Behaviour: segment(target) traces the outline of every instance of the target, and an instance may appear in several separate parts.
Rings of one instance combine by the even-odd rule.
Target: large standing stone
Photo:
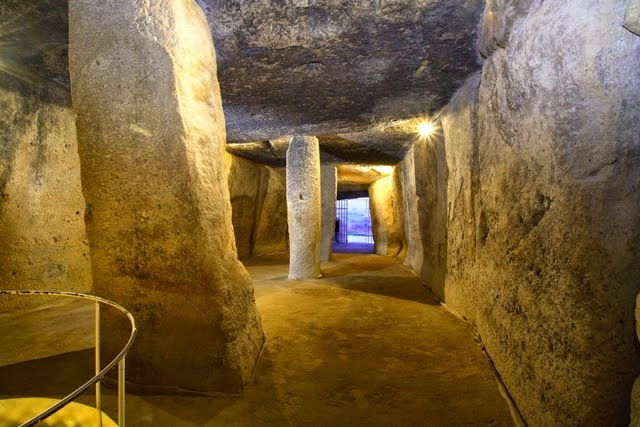
[[[487,350],[525,421],[530,425],[627,425],[631,387],[640,367],[634,331],[634,299],[639,289],[640,265],[640,175],[637,168],[640,149],[640,39],[622,27],[628,0],[572,0],[563,2],[537,2],[530,12],[515,20],[505,49],[498,49],[486,60],[476,95],[476,81],[468,82],[443,114],[449,172],[449,266],[453,267],[444,294],[456,296],[450,303],[465,316],[474,320]]]
[[[320,255],[320,262],[330,261],[332,256],[332,246],[335,235],[336,207],[337,189],[337,171],[335,166],[331,165],[321,166],[321,197],[322,211],[321,232]]]
[[[290,264],[289,277],[295,279],[315,278],[320,276],[319,253],[321,226],[321,199],[320,176],[319,145],[316,137],[294,136],[291,141],[287,153],[287,172],[286,177],[288,217],[290,240]]]
[[[413,270],[419,274],[422,268],[424,254],[423,243],[421,235],[420,218],[422,209],[418,209],[418,202],[416,182],[415,152],[417,148],[415,144],[408,152],[400,166],[402,183],[402,207],[404,222],[404,234],[406,237],[406,250],[405,263],[410,266]],[[419,167],[425,167],[423,164]]]
[[[447,195],[446,191],[448,171],[446,165],[446,151],[444,141],[438,130],[434,135],[427,139],[422,138],[415,146],[414,154],[416,189],[416,194],[418,210],[419,230],[422,240],[423,262],[420,274],[422,280],[440,299],[444,301],[444,284],[446,272],[447,244]],[[436,128],[440,129],[440,123],[435,123]]]
[[[453,307],[463,315],[473,320],[478,302],[483,296],[477,289],[476,257],[477,223],[476,215],[478,203],[479,176],[477,129],[477,104],[478,90],[481,76],[478,74],[471,77],[455,95],[441,116],[442,125],[446,148],[446,161],[449,172],[447,184],[447,233],[448,237],[447,264],[447,273],[444,291],[444,300],[449,307]]]
[[[404,235],[404,231],[402,226],[403,222],[398,218],[399,209],[397,204],[402,201],[398,199],[398,189],[394,178],[396,175],[392,174],[378,180],[369,186],[369,195],[371,215],[372,232],[374,241],[374,250],[376,254],[386,256],[397,257],[402,251],[404,244],[403,239]]]
[[[85,217],[92,255],[93,280],[97,294],[121,303],[132,311],[140,327],[138,338],[127,359],[127,380],[136,383],[200,391],[239,391],[250,377],[263,342],[259,316],[255,308],[251,278],[237,259],[231,220],[231,210],[224,166],[225,128],[216,74],[215,52],[202,10],[192,0],[168,0],[163,2],[70,0],[70,64],[73,103],[78,115],[77,123],[83,187],[87,205]],[[103,341],[108,358],[118,351],[127,326],[105,315]]]
[[[260,185],[256,202],[256,216],[252,236],[252,255],[257,256],[266,255],[284,251],[288,249],[288,227],[286,193],[286,184],[285,177],[268,166],[261,168]]]
[[[260,183],[263,167],[228,153],[225,153],[225,160],[232,212],[232,221],[236,245],[238,253],[238,257],[242,259],[250,257],[252,253],[252,234],[257,219],[256,204],[258,193],[261,189]]]
[[[68,92],[60,88],[54,89],[29,84],[0,71],[0,174],[0,287],[7,289],[39,289],[84,292],[91,292],[91,270],[83,216],[85,206],[80,183],[80,163],[78,157],[74,115],[71,110]],[[49,297],[4,297],[0,297],[0,312],[52,303]]]

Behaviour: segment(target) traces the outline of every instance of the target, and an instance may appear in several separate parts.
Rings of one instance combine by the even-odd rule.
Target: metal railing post
[[[101,370],[101,366],[100,347],[101,343],[100,326],[100,303],[96,301],[95,306],[95,375],[99,374]],[[101,394],[101,381],[97,381],[95,385],[96,401],[96,407],[98,415],[98,426],[102,427],[102,423]]]
[[[125,361],[126,357],[123,357],[118,364],[118,427],[125,427]]]
[[[125,423],[125,357],[132,345],[137,334],[136,322],[131,313],[117,303],[100,297],[73,292],[32,290],[0,290],[0,295],[37,295],[58,296],[92,300],[96,302],[95,315],[95,376],[53,405],[22,423],[19,427],[35,427],[43,420],[54,414],[75,400],[92,386],[96,385],[96,407],[98,414],[98,425],[103,426],[103,414],[101,406],[101,390],[100,383],[106,374],[118,364],[118,419],[120,427],[124,427]],[[100,304],[112,306],[127,316],[131,326],[131,332],[128,340],[122,349],[114,359],[107,363],[105,367],[101,370],[101,355],[100,346],[101,342],[100,325]]]

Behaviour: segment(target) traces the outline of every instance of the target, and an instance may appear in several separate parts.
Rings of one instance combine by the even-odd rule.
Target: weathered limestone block
[[[225,160],[232,212],[232,221],[235,240],[239,258],[243,259],[251,256],[252,234],[256,218],[256,201],[260,187],[261,171],[262,167],[254,164],[247,160],[225,153]]]
[[[573,0],[543,2],[513,29],[508,47],[495,52],[484,66],[478,104],[478,141],[480,177],[477,234],[477,283],[479,299],[475,316],[479,333],[518,408],[529,425],[626,425],[629,421],[629,401],[632,385],[640,367],[635,341],[634,300],[640,286],[640,168],[640,103],[640,38],[622,27],[627,0]]]
[[[403,261],[405,260],[407,254],[408,248],[407,238],[405,232],[404,203],[403,180],[403,170],[402,163],[400,163],[393,168],[391,176],[395,201],[394,206],[396,222],[401,246],[396,258]]]
[[[488,57],[496,50],[507,46],[511,32],[518,18],[524,17],[536,0],[487,0],[485,7],[480,30],[478,45],[479,51],[484,58]]]
[[[287,153],[287,165],[286,182],[288,217],[290,241],[290,264],[289,277],[293,279],[303,279],[320,277],[319,253],[321,226],[321,197],[319,147],[317,138],[304,136],[294,136],[291,141]]]
[[[447,180],[447,173],[445,147],[443,138],[436,133],[431,138],[419,140],[414,146],[415,181],[417,210],[418,228],[422,242],[422,265],[419,271],[421,279],[440,299],[444,301],[444,284],[446,273],[447,243],[447,196],[446,192]]]
[[[0,287],[7,289],[38,289],[83,292],[91,292],[91,273],[89,251],[83,219],[85,205],[80,186],[80,164],[77,152],[76,129],[67,91],[33,86],[0,71],[0,174]],[[5,297],[0,298],[0,312],[34,307],[42,303],[50,304],[61,301],[43,297]]]
[[[636,34],[636,35],[640,35],[640,0],[631,0],[627,9],[624,22],[624,26],[630,31]]]
[[[144,0],[116,1],[70,0],[70,64],[73,104],[76,112],[83,190],[87,205],[85,217],[92,256],[93,281],[97,294],[119,302],[132,311],[139,324],[139,336],[127,359],[127,380],[139,384],[202,391],[238,392],[249,379],[264,340],[255,304],[251,279],[237,257],[224,163],[225,130],[212,41],[202,10],[192,0],[172,0],[150,3]],[[104,358],[113,356],[128,328],[120,320],[105,316],[103,327]]]
[[[374,242],[374,250],[376,254],[394,257],[398,256],[401,252],[403,245],[402,223],[397,216],[399,210],[397,206],[398,202],[397,187],[394,179],[394,175],[392,174],[378,180],[369,186],[369,194],[372,230]]]
[[[473,320],[478,302],[475,263],[476,258],[477,196],[479,189],[479,175],[477,129],[477,103],[478,91],[481,75],[477,74],[469,78],[465,84],[454,96],[441,116],[441,120],[446,149],[446,160],[449,173],[447,184],[448,211],[447,216],[447,273],[444,292],[444,302],[465,317]]]
[[[332,246],[335,235],[336,207],[337,189],[337,171],[335,166],[331,165],[321,166],[321,208],[322,212],[321,231],[320,254],[320,262],[330,261],[332,256]]]
[[[257,256],[266,255],[287,250],[288,246],[288,228],[287,215],[286,184],[285,177],[270,167],[264,167],[261,169],[260,186],[256,203],[256,217],[252,237],[252,255]]]
[[[423,249],[423,243],[420,228],[420,213],[418,207],[418,202],[416,184],[415,153],[416,148],[415,144],[408,152],[401,164],[402,182],[402,200],[404,224],[404,234],[406,237],[406,248],[405,264],[409,265],[415,272],[419,274],[422,268],[424,252]]]

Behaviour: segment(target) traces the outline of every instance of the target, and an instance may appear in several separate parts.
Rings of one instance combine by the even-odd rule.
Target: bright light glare
[[[382,175],[390,175],[393,171],[393,167],[391,166],[374,166],[370,168]]]
[[[435,128],[434,124],[432,122],[424,121],[419,124],[417,128],[420,135],[420,136],[425,138],[428,137],[434,132]]]

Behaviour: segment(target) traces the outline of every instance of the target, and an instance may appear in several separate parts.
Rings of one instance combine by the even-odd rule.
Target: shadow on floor
[[[418,283],[407,283],[407,277],[398,276],[355,275],[357,276],[343,276],[333,277],[331,281],[326,283],[327,285],[337,287],[348,290],[373,294],[435,306],[439,306],[440,303],[434,295],[424,286]]]
[[[3,366],[0,367],[0,396],[7,397],[38,397],[63,398],[94,376],[94,349],[89,349],[68,352],[56,355]]]

